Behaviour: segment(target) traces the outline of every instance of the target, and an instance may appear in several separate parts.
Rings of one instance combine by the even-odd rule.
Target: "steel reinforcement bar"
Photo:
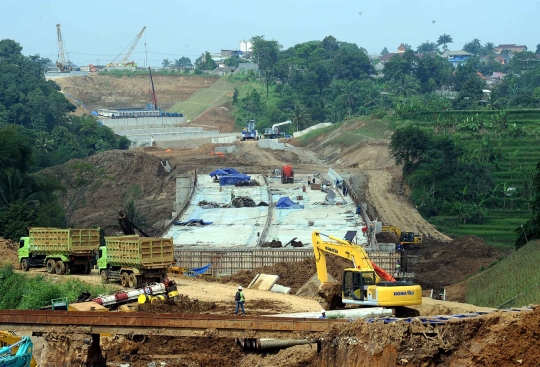
[[[32,311],[2,310],[0,314],[0,330],[11,330],[15,331],[23,329],[35,332],[81,333],[92,334],[108,333],[113,334],[131,335],[135,334],[142,335],[199,336],[209,335],[227,337],[242,337],[246,332],[255,333],[256,337],[274,336],[278,334],[288,334],[289,339],[295,334],[318,333],[328,331],[334,323],[347,323],[347,320],[327,320],[268,317],[236,317],[213,315],[176,314],[164,314],[104,312],[42,311]]]

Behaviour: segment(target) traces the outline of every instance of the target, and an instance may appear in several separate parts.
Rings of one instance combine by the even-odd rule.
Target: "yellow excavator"
[[[326,235],[315,230],[312,234],[312,243],[315,256],[318,279],[322,284],[328,282],[328,277],[326,261],[326,254],[329,253],[352,261],[354,268],[344,268],[342,288],[342,303],[346,304],[362,306],[395,307],[417,305],[422,304],[422,290],[419,285],[415,285],[410,281],[398,281],[372,262],[362,247],[352,242],[355,236],[348,236],[344,239]],[[321,236],[328,238],[323,240]]]
[[[382,227],[382,231],[380,232],[391,232],[395,233],[398,238],[401,245],[420,244],[422,243],[422,236],[413,232],[405,232],[394,226],[390,225],[383,225]]]

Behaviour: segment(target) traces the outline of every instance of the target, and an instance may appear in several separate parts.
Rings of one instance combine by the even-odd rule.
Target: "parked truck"
[[[174,262],[173,243],[172,238],[164,238],[142,237],[135,235],[128,235],[130,236],[105,237],[105,245],[99,248],[98,268],[103,282],[108,283],[112,280],[120,280],[122,286],[136,287],[151,282],[162,282],[166,276],[170,265]]]
[[[100,245],[100,229],[66,229],[37,227],[35,228],[29,228],[29,237],[22,237],[19,244],[18,255],[20,265],[23,270],[27,271],[32,267],[46,267],[47,272],[62,275],[70,272],[72,273],[89,274],[91,270],[93,257]]]

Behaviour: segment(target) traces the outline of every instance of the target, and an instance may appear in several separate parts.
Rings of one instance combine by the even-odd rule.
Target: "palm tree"
[[[417,50],[419,53],[423,53],[427,52],[436,51],[437,49],[437,44],[430,42],[424,42],[418,46]]]
[[[494,43],[490,42],[487,42],[484,47],[484,50],[486,54],[492,53],[495,48],[495,47]]]
[[[302,104],[296,103],[298,104],[295,104],[293,109],[288,109],[287,111],[289,115],[291,120],[297,127],[297,131],[303,130],[309,121],[310,117],[306,107]]]
[[[398,79],[394,79],[392,82],[393,91],[395,95],[405,97],[407,97],[416,93],[418,89],[418,81],[413,77],[408,75],[404,75]]]
[[[358,98],[358,88],[355,82],[351,81],[344,86],[342,90],[343,94],[342,95],[344,98],[345,104],[348,108],[348,113],[349,117],[351,116],[353,108],[355,105]]]
[[[55,146],[54,145],[54,140],[50,138],[49,134],[45,132],[40,132],[42,133],[39,133],[35,141],[35,145],[43,152],[47,154],[48,153],[54,150]]]
[[[438,46],[443,45],[443,50],[447,51],[447,44],[452,43],[453,43],[453,40],[451,36],[446,34],[443,34],[438,38],[437,43]]]
[[[412,50],[412,46],[406,43],[404,43],[404,48],[405,46],[406,51]]]
[[[169,67],[171,64],[170,60],[168,59],[164,59],[162,62],[162,66],[165,68]]]

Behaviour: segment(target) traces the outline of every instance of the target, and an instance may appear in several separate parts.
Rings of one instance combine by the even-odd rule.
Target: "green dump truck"
[[[32,267],[46,267],[47,272],[62,275],[68,273],[90,274],[92,266],[92,260],[100,245],[100,229],[75,229],[41,228],[29,228],[29,237],[22,237],[19,244],[18,257],[20,265],[23,270],[27,271]]]
[[[123,287],[136,287],[151,282],[162,282],[167,275],[168,268],[174,262],[173,243],[172,238],[164,238],[142,237],[135,235],[127,235],[129,236],[109,237],[105,236],[105,246],[99,247],[98,269],[104,283],[108,283],[113,280],[120,280]]]

